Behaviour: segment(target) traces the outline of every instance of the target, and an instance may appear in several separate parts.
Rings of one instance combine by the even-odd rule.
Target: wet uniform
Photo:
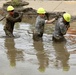
[[[41,38],[43,35],[45,22],[45,19],[44,19],[39,16],[38,16],[36,20],[36,22],[35,27],[36,31]]]
[[[22,18],[22,14],[20,14],[16,17],[15,15],[12,16],[8,14],[6,17],[6,23],[4,27],[5,34],[8,36],[12,37],[13,35],[14,24],[17,22],[20,22]]]
[[[70,26],[68,22],[64,22],[63,19],[63,17],[60,17],[57,22],[55,26],[55,29],[53,35],[53,41],[59,41],[57,42],[62,41],[64,41],[65,40],[64,35],[65,35],[67,31]]]
[[[34,38],[39,38],[37,37],[42,38],[44,31],[44,26],[46,22],[47,21],[39,16],[36,18],[35,31],[33,37]]]

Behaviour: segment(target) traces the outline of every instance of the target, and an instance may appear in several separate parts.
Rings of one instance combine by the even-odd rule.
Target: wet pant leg
[[[66,42],[66,39],[63,37],[59,39],[56,39],[53,35],[52,40],[52,41],[57,42]]]
[[[42,40],[43,33],[37,34],[39,33],[33,33],[33,40],[37,41]]]
[[[6,36],[10,37],[14,37],[13,32],[12,34],[9,30],[5,29],[4,29]]]

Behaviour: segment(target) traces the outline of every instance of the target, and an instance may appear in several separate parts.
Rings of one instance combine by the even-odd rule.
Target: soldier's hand
[[[21,19],[23,16],[23,12],[20,12]]]
[[[57,15],[56,15],[55,20],[59,20],[57,19],[61,16]]]
[[[23,15],[23,12],[20,12],[21,15]]]
[[[66,25],[67,31],[68,29],[70,26],[71,25]]]

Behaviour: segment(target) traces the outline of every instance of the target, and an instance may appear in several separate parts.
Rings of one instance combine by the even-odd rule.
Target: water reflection
[[[34,47],[37,52],[37,54],[36,55],[39,62],[39,66],[38,70],[41,72],[45,72],[45,71],[49,64],[49,59],[45,51],[44,50],[43,46],[43,42],[39,41],[38,42],[34,41],[33,45],[34,43]]]
[[[68,71],[70,67],[68,63],[69,57],[70,55],[68,51],[67,50],[66,45],[65,47],[66,43],[65,42],[57,43],[53,42],[53,46],[55,50],[56,54],[56,58],[55,65],[56,68],[62,68],[64,72],[65,71]]]
[[[23,61],[24,60],[23,57],[23,52],[22,51],[15,48],[15,45],[14,38],[6,38],[5,41],[5,46],[7,50],[7,55],[10,62],[10,66],[15,67],[16,65],[16,61]]]

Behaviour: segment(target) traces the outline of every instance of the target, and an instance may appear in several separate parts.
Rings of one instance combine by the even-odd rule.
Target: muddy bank
[[[25,13],[23,15],[23,17],[32,18],[36,18],[37,17],[37,13],[35,12],[38,10],[31,8],[21,8],[23,7],[20,8],[16,7],[15,10],[21,12]],[[46,17],[44,18],[49,19],[51,19],[58,16],[60,16],[65,12],[46,12]],[[4,16],[8,13],[7,12],[5,8],[0,8],[0,15]],[[75,21],[76,20],[76,16],[72,16],[71,22]]]
[[[73,6],[75,6],[75,4],[76,2],[70,2],[70,1],[30,1],[30,0],[29,1],[26,0],[27,2],[20,3],[20,6],[15,7],[15,10],[20,12],[24,12],[24,14],[23,17],[27,17],[27,18],[36,18],[37,17],[37,13],[36,13],[37,8],[42,7],[43,6],[43,8],[45,8],[47,13],[46,13],[46,19],[50,19],[56,17],[56,16],[61,16],[63,13],[68,11],[70,12],[73,11]],[[7,14],[6,8],[11,2],[10,1],[3,4],[3,7],[2,8],[0,8],[0,13],[2,16],[5,16]],[[71,14],[72,16],[71,22],[75,21],[76,20],[76,15],[73,14]],[[67,6],[63,9],[63,6],[65,4],[65,6]],[[45,6],[46,5],[46,2],[48,4],[47,7]],[[72,7],[70,11],[69,9],[66,9]],[[50,7],[50,9],[51,9],[49,12],[49,7]],[[60,9],[59,7],[61,7]],[[68,7],[66,8],[66,7]],[[51,10],[53,10],[51,11]],[[66,10],[68,10],[66,11]],[[49,4],[50,3],[50,4]],[[59,9],[58,9],[59,8]],[[63,10],[62,9],[63,9]]]

